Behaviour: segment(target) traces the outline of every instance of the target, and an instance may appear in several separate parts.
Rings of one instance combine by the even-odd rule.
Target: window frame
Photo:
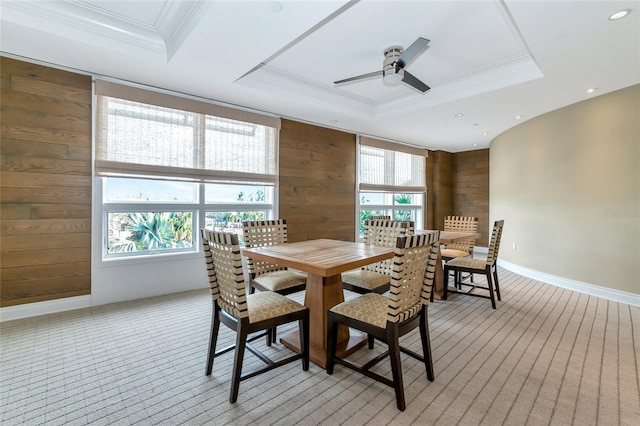
[[[100,225],[101,241],[100,258],[102,262],[109,262],[138,259],[144,260],[161,256],[177,256],[201,253],[199,229],[206,226],[206,214],[210,212],[249,212],[264,211],[266,220],[277,217],[276,207],[277,187],[268,185],[256,185],[266,187],[272,194],[265,195],[265,202],[232,202],[220,203],[208,202],[205,198],[205,187],[212,183],[194,183],[197,187],[197,196],[195,201],[191,202],[153,201],[146,202],[134,201],[110,201],[106,199],[106,188],[105,181],[111,177],[95,176],[97,193],[100,194],[98,203],[100,207]],[[192,211],[192,246],[187,248],[175,248],[163,250],[149,250],[134,252],[108,253],[109,237],[109,229],[108,214],[113,213],[163,212],[185,212]],[[212,185],[238,185],[247,186],[246,183],[216,183]]]
[[[411,192],[404,192],[400,193],[394,192],[376,192],[392,198],[392,204],[362,204],[362,193],[371,193],[376,191],[358,191],[358,206],[357,210],[358,214],[356,220],[356,241],[363,241],[363,235],[360,231],[362,230],[362,225],[363,215],[362,211],[369,210],[374,211],[380,215],[390,215],[393,220],[397,220],[395,214],[396,210],[407,210],[415,212],[411,220],[414,221],[415,230],[422,230],[423,228],[425,207],[426,193]],[[420,203],[404,204],[396,203],[396,195],[409,194],[420,196]]]
[[[357,181],[356,186],[356,194],[355,241],[363,242],[363,236],[361,232],[363,220],[363,211],[370,210],[386,215],[390,215],[394,219],[396,210],[410,210],[415,212],[415,231],[422,230],[426,221],[426,205],[427,201],[426,184],[426,159],[428,155],[427,151],[395,143],[358,135],[356,158]],[[361,149],[362,145],[391,151],[395,151],[424,156],[425,163],[423,169],[424,175],[424,186],[396,186],[383,184],[375,185],[362,182]],[[367,193],[378,193],[391,198],[391,204],[362,204],[362,195]],[[414,194],[420,197],[419,203],[405,204],[396,204],[396,196],[403,194]]]
[[[94,247],[94,259],[101,265],[107,265],[113,262],[146,262],[171,256],[196,256],[201,253],[199,229],[206,225],[207,212],[264,212],[265,218],[270,219],[277,216],[279,130],[281,121],[279,117],[226,106],[206,99],[159,89],[152,89],[136,84],[126,85],[103,79],[94,79],[92,103],[93,107],[93,147],[94,217],[99,218],[91,227],[101,237]],[[109,111],[101,109],[97,105],[106,105],[100,100],[102,96],[181,111],[193,117],[192,123],[194,134],[193,144],[199,144],[200,153],[204,153],[208,142],[206,130],[218,131],[251,137],[255,134],[257,126],[263,126],[262,134],[265,139],[258,138],[267,150],[265,171],[245,171],[241,169],[201,169],[202,159],[192,168],[161,165],[131,163],[108,160],[105,156],[106,136],[105,122]],[[108,253],[109,237],[109,213],[144,213],[149,212],[192,212],[192,246],[188,247],[130,252]],[[162,180],[172,182],[191,182],[197,186],[194,201],[147,201],[131,200],[113,201],[107,200],[106,183],[109,178]],[[268,189],[264,202],[208,202],[205,197],[206,185],[220,185],[259,186]],[[215,119],[222,119],[221,126],[214,128]],[[145,111],[141,110],[139,119],[144,119]],[[134,120],[138,114],[130,111]],[[239,123],[236,130],[234,122]],[[158,116],[148,116],[154,119]]]

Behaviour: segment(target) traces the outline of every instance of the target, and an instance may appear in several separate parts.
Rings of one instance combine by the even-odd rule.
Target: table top
[[[441,244],[446,243],[451,243],[465,240],[470,239],[476,239],[480,237],[480,233],[474,232],[464,232],[444,231],[440,231],[439,241]]]
[[[325,277],[337,275],[343,272],[393,257],[394,247],[382,247],[364,243],[325,239],[319,239],[278,245],[243,249],[244,256],[260,260],[267,261],[309,273]]]

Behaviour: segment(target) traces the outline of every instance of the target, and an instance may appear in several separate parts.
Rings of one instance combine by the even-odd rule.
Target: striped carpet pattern
[[[428,383],[423,365],[408,356],[402,356],[407,411],[397,411],[393,390],[339,366],[331,377],[314,363],[306,373],[297,362],[242,382],[237,404],[228,404],[232,359],[231,353],[216,359],[212,377],[204,375],[212,303],[207,290],[189,292],[7,322],[0,325],[0,424],[7,425],[417,425],[640,425],[640,309],[630,306],[559,288],[500,269],[502,300],[494,311],[487,300],[453,294],[446,302],[435,302],[428,308],[436,381]],[[418,329],[401,339],[404,346],[420,352],[420,335]],[[358,361],[369,359],[383,350],[379,341],[373,350],[363,348],[350,357]],[[236,334],[221,326],[220,346],[232,343]],[[266,351],[275,358],[288,354],[284,347],[278,343]],[[249,352],[245,356],[246,369],[261,362]],[[380,363],[377,372],[390,373],[388,363]],[[302,292],[290,296],[302,302]],[[256,345],[267,350],[261,338]],[[357,296],[346,291],[346,298]]]

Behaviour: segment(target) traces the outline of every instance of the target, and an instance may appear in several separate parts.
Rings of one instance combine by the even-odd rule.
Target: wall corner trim
[[[8,321],[67,311],[72,310],[91,307],[91,295],[80,296],[64,298],[47,301],[30,303],[19,305],[0,308],[0,322]]]
[[[622,291],[599,286],[549,274],[524,267],[505,261],[498,259],[498,266],[502,267],[517,274],[549,284],[559,287],[602,298],[633,306],[640,307],[640,294],[631,293]]]

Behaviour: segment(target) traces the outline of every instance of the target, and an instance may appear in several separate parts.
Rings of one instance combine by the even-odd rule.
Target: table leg
[[[344,301],[344,294],[340,275],[324,277],[308,273],[305,297],[305,305],[310,309],[310,360],[324,368],[326,364],[327,316],[327,311],[332,307]],[[342,357],[352,352],[365,344],[367,340],[365,335],[350,330],[345,326],[340,326],[338,334],[338,355]],[[297,331],[282,337],[282,343],[294,350],[300,351],[299,337]]]
[[[443,265],[440,248],[438,246],[437,253],[437,260],[435,272],[434,285],[433,294],[435,300],[442,300],[444,291],[444,274]]]
[[[438,248],[437,261],[437,266],[435,271],[434,284],[433,295],[434,293],[434,300],[442,300],[444,296],[444,284],[448,285],[449,281],[449,277],[444,277],[444,264],[441,255],[440,248]],[[459,290],[454,286],[448,286],[448,292],[456,292]]]

